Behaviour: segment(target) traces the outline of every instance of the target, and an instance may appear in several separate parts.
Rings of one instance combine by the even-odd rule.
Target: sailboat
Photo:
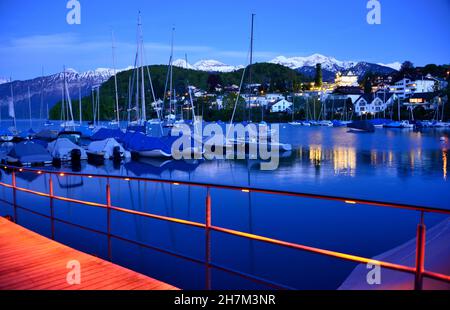
[[[118,92],[117,79],[117,74],[115,60],[115,43],[114,34],[113,32],[111,33],[112,39],[112,53],[113,67],[114,75],[115,95],[115,105],[116,119],[109,122],[109,125],[112,126],[116,127],[120,127],[120,123],[119,106]]]
[[[20,138],[28,140],[31,140],[36,134],[37,133],[33,131],[32,126],[32,119],[31,102],[31,98],[30,87],[28,87],[28,100],[29,118],[29,122],[30,128],[26,131],[21,132],[20,134]]]
[[[75,130],[75,127],[79,126],[79,124],[75,123],[73,115],[72,104],[69,91],[68,84],[66,78],[66,70],[64,66],[64,70],[63,72],[64,76],[63,81],[62,98],[61,113],[61,118],[62,122],[60,126],[64,128],[62,129],[65,131],[69,129]]]
[[[9,128],[0,132],[0,139],[4,142],[10,142],[14,140],[15,136],[16,134],[17,136],[17,130],[15,113],[14,104],[14,93],[13,91],[12,78],[10,84],[11,98],[8,104],[8,113],[9,117],[13,118],[13,122],[14,126],[13,128]]]
[[[141,17],[141,13],[139,11],[138,22],[138,35],[137,50],[135,58],[135,71],[129,83],[130,96],[129,97],[128,117],[131,121],[131,113],[135,111],[135,120],[129,123],[127,132],[122,139],[124,146],[134,154],[144,157],[172,157],[171,149],[172,143],[179,137],[162,136],[163,132],[161,123],[161,136],[157,137],[151,137],[146,135],[147,128],[146,109],[144,73],[144,48]],[[156,101],[149,68],[147,66],[147,73],[151,89],[153,99]],[[135,98],[135,107],[131,108],[132,97],[131,93],[134,88],[136,85]],[[158,108],[157,110],[158,118],[161,119]]]
[[[175,126],[176,120],[176,94],[173,85],[173,61],[174,39],[174,34],[175,30],[173,27],[172,29],[171,48],[171,52],[169,60],[168,70],[166,78],[163,104],[166,100],[166,94],[169,93],[169,110],[168,115],[165,116],[165,120],[164,127],[167,128],[171,128]],[[166,90],[169,85],[169,91]],[[174,112],[175,109],[175,114]]]
[[[295,120],[295,101],[293,96],[293,103],[292,108],[293,106],[292,113],[292,120],[290,123],[289,121],[289,125],[296,126],[300,126],[303,124],[300,122]]]
[[[400,99],[398,99],[398,121],[392,121],[384,125],[383,126],[383,127],[388,128],[414,128],[414,124],[412,124],[407,120],[401,120],[401,114]]]
[[[43,96],[44,87],[44,69],[42,68],[41,82],[40,95],[40,119],[42,119],[42,114],[44,95]],[[50,121],[49,113],[49,110],[48,101],[46,104],[46,121],[44,122],[44,126],[47,127],[55,125]]]
[[[229,138],[229,132],[226,133],[225,142],[227,148],[230,147],[246,145],[246,149],[250,149],[251,144],[257,147],[262,144],[266,144],[272,147],[277,147],[281,151],[292,151],[292,145],[269,141],[270,135],[276,131],[270,129],[267,125],[261,124],[262,128],[266,127],[265,134],[250,132],[251,137],[247,137]],[[251,67],[253,63],[253,56],[254,22],[255,14],[252,14],[251,21],[251,30],[250,53],[249,65],[248,67],[250,80],[251,82]],[[232,126],[237,106],[241,93],[241,91],[246,71],[246,69],[244,69],[241,79],[241,81],[235,104],[230,122]],[[244,126],[248,122],[243,122]],[[250,116],[249,118],[249,123],[251,121]],[[250,101],[248,104],[250,109]],[[261,137],[264,141],[260,141]]]

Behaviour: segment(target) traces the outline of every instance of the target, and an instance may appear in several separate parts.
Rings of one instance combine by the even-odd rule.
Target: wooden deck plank
[[[149,290],[153,289],[160,290],[173,290],[177,288],[165,283],[111,263],[96,257],[81,252],[39,235],[0,217],[0,289],[17,290],[59,290],[63,289],[74,290]],[[69,285],[65,279],[69,271],[66,267],[67,263],[72,260],[80,261],[81,268],[81,285]]]

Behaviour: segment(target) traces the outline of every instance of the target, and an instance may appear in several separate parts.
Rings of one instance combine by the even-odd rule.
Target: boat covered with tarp
[[[58,138],[58,139],[48,144],[47,149],[50,153],[53,158],[63,161],[68,161],[72,160],[72,155],[74,150],[79,150],[78,154],[80,155],[80,159],[84,160],[88,158],[85,150],[68,139],[66,138]]]
[[[136,153],[143,157],[172,157],[172,144],[180,137],[169,136],[155,137],[151,137],[139,132],[128,132],[122,137],[122,142],[125,148],[132,152]]]
[[[95,153],[97,155],[101,156],[105,159],[110,159],[118,157],[121,158],[130,158],[131,156],[130,152],[126,151],[114,138],[109,138],[104,140],[91,142],[88,147],[87,152],[91,154]]]
[[[23,166],[32,166],[52,164],[53,159],[51,155],[42,145],[29,141],[25,142],[21,142],[16,144],[8,154],[5,159],[8,164]]]
[[[351,129],[353,131],[370,132],[374,132],[375,130],[375,126],[369,121],[365,120],[361,120],[359,121],[355,121],[347,125],[347,127]]]

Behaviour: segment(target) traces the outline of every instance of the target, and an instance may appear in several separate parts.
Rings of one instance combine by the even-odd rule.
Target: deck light
[[[175,183],[177,182],[173,183],[173,185],[177,186],[181,184],[179,183]]]
[[[93,176],[89,175],[88,178],[93,178]]]
[[[127,181],[130,181],[130,178],[126,178],[123,180]]]
[[[36,173],[41,174],[42,174],[42,171],[39,171]]]
[[[66,175],[64,173],[60,173],[59,176],[64,177]]]
[[[354,201],[346,200],[345,203],[348,204],[356,204],[356,202]]]
[[[242,192],[246,193],[250,193],[250,190],[248,189],[242,189]]]

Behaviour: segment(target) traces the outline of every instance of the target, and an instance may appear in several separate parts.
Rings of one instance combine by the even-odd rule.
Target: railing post
[[[16,198],[16,175],[14,167],[12,170],[12,181],[13,193],[13,197],[14,215],[14,223],[18,223],[17,205]]]
[[[211,230],[210,232],[211,224],[211,202],[210,187],[207,187],[206,203],[205,218],[205,225],[206,241],[205,256],[205,260],[206,290],[211,290],[211,269],[210,265],[211,261]]]
[[[106,190],[107,208],[107,228],[108,248],[108,257],[110,261],[112,261],[112,257],[111,240],[111,194],[109,178],[107,180]]]
[[[54,216],[54,194],[53,183],[52,174],[49,174],[49,190],[50,208],[51,226],[51,237],[53,241],[55,238]]]
[[[423,277],[424,265],[425,249],[426,227],[424,223],[424,214],[422,210],[421,214],[421,218],[417,228],[417,232],[416,253],[416,266],[415,281],[414,290],[422,290],[423,286]]]

